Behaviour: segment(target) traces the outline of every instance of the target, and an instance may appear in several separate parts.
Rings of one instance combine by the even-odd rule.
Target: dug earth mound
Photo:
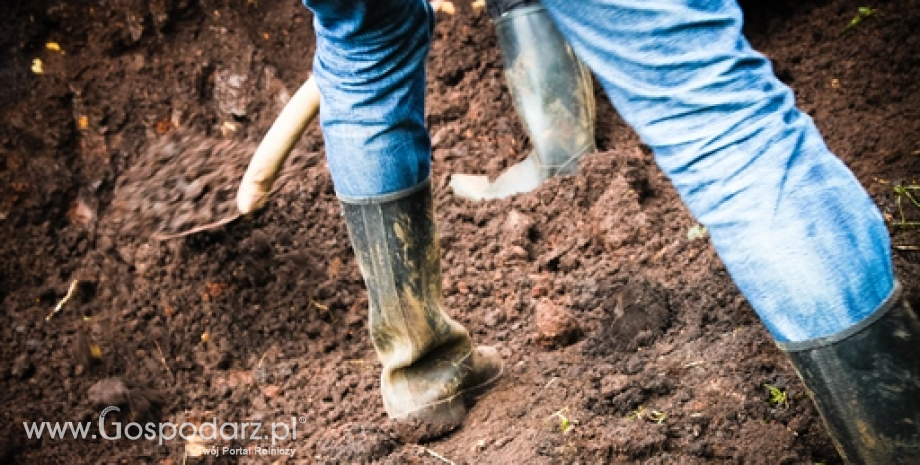
[[[462,428],[427,443],[405,442],[387,420],[379,394],[380,369],[367,332],[367,297],[326,167],[321,134],[314,123],[301,140],[282,185],[262,211],[206,232],[165,240],[154,240],[225,215],[232,183],[288,98],[310,76],[314,44],[311,15],[299,2],[186,0],[116,2],[41,0],[7,2],[0,22],[0,215],[0,300],[6,320],[0,327],[0,413],[0,462],[7,463],[371,463],[828,463],[841,462],[797,376],[732,282],[708,240],[642,143],[613,110],[598,87],[597,153],[583,158],[578,175],[554,178],[533,193],[480,204],[451,196],[449,172],[494,175],[524,158],[532,149],[512,106],[493,27],[487,14],[457,1],[455,14],[439,13],[429,63],[427,120],[433,139],[433,189],[441,237],[444,299],[448,312],[472,332],[476,341],[499,347],[507,366],[504,378],[472,407]],[[907,197],[920,174],[920,84],[914,72],[920,62],[920,0],[878,6],[880,13],[844,31],[863,4],[847,0],[743,2],[746,34],[818,125],[831,149],[852,169],[885,215],[892,233],[896,270],[910,300],[920,291],[920,208]],[[295,456],[190,456],[184,441],[28,438],[22,422],[95,422],[107,403],[130,407],[106,419],[128,423],[133,411],[163,422],[203,421],[297,423],[297,437],[278,442],[247,438],[218,444],[235,449],[278,447],[297,450]],[[198,149],[150,159],[172,140],[185,140]],[[169,211],[167,224],[136,215],[154,207]],[[210,175],[220,189],[199,190],[192,183],[199,174]],[[157,189],[131,192],[136,180],[154,179]],[[177,166],[173,158],[199,153]]]

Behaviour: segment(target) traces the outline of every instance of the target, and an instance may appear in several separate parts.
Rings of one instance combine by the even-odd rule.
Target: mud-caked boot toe
[[[470,398],[474,397],[482,393],[495,383],[499,379],[503,373],[503,364],[501,356],[496,348],[491,346],[481,345],[475,348],[471,353],[469,359],[469,371],[461,391],[465,397]]]
[[[413,366],[392,372],[382,380],[382,391],[386,408],[391,418],[397,422],[399,435],[405,440],[413,442],[436,438],[459,427],[466,417],[468,407],[475,397],[482,394],[500,378],[503,372],[503,363],[497,350],[489,346],[479,346],[471,350],[459,351],[448,349],[438,356],[416,362]]]

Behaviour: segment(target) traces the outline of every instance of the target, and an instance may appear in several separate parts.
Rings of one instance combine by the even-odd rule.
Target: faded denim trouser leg
[[[442,298],[441,258],[430,183],[430,142],[424,122],[425,65],[432,32],[433,12],[425,0],[379,1],[304,1],[314,11],[317,43],[314,71],[321,96],[321,121],[329,164],[353,249],[368,291],[368,329],[381,366],[380,390],[387,416],[402,423],[396,428],[418,440],[441,435],[459,425],[467,413],[467,400],[495,382],[504,372],[500,354],[493,348],[473,345],[469,332],[446,313]]]
[[[657,163],[667,174],[696,218],[709,229],[712,242],[737,285],[779,343],[794,343],[836,335],[866,320],[895,290],[888,233],[878,209],[850,171],[828,149],[811,119],[795,107],[793,93],[775,77],[768,61],[752,49],[741,33],[742,15],[735,1],[621,0],[589,1],[543,0],[546,7],[575,50],[600,79],[615,107],[655,152]]]
[[[753,50],[741,34],[742,15],[735,1],[543,0],[561,31],[599,78],[616,108],[655,152],[657,160],[697,219],[709,228],[712,240],[731,276],[779,343],[796,343],[836,335],[864,322],[895,290],[888,234],[879,211],[850,171],[828,149],[810,118],[795,108],[792,92],[774,77],[768,61]],[[430,174],[430,144],[424,124],[425,61],[431,36],[432,14],[424,0],[382,1],[304,1],[316,13],[317,49],[314,70],[322,96],[321,119],[332,176],[340,198],[371,198],[413,187]]]
[[[337,194],[343,200],[362,201],[410,189],[427,180],[430,174],[430,140],[424,119],[426,75],[425,71],[434,22],[433,12],[427,2],[422,0],[304,0],[304,4],[313,11],[317,43],[313,71],[321,95],[320,116],[328,162]]]

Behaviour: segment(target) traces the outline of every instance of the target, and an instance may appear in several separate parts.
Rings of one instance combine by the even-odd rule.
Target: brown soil
[[[840,463],[796,375],[739,293],[706,239],[687,239],[694,222],[648,152],[602,97],[598,99],[598,154],[587,157],[578,176],[552,180],[539,191],[502,202],[472,203],[453,198],[447,187],[450,172],[497,173],[526,154],[529,148],[502,79],[499,49],[489,20],[460,1],[455,16],[440,15],[430,62],[428,119],[434,141],[434,183],[442,238],[445,300],[451,312],[479,341],[500,346],[508,367],[506,377],[474,406],[463,428],[424,445],[405,443],[386,419],[377,389],[379,370],[366,330],[366,295],[322,156],[322,139],[314,124],[298,147],[309,159],[260,213],[211,232],[159,242],[133,228],[127,220],[114,194],[145,156],[178,134],[200,138],[211,157],[227,148],[227,166],[240,167],[275,115],[310,72],[313,43],[310,13],[298,3],[228,0],[89,1],[34,0],[6,2],[0,24],[0,290],[5,322],[0,327],[0,403],[0,463],[184,463],[185,444],[122,440],[26,438],[23,421],[96,421],[104,405],[121,405],[118,421],[286,421],[302,417],[297,438],[279,444],[298,450],[291,463],[446,463],[434,454],[458,463]],[[920,82],[915,78],[920,59],[920,0],[880,3],[876,14],[846,33],[842,31],[863,4],[851,0],[744,2],[749,39],[773,60],[778,75],[796,90],[801,107],[815,118],[829,145],[853,170],[891,221],[897,271],[912,299],[920,288],[920,233],[901,225],[893,185],[914,183],[920,167]],[[771,405],[766,384],[786,390],[789,405]],[[170,192],[147,192],[134,200],[148,207]],[[908,220],[920,220],[920,210],[905,197],[901,203]],[[280,459],[223,456],[216,462],[265,462]],[[71,298],[52,319],[45,319],[76,281]],[[243,448],[270,444],[246,439],[218,444]],[[42,74],[31,73],[34,58],[42,60]],[[214,192],[208,209],[227,199]],[[209,168],[227,179],[235,171]]]

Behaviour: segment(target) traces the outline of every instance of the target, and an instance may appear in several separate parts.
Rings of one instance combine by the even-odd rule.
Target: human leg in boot
[[[526,159],[510,167],[493,181],[482,175],[452,174],[450,185],[455,195],[472,200],[485,200],[506,198],[521,193],[531,192],[551,177],[577,173],[581,156],[596,151],[594,135],[595,107],[593,83],[588,70],[556,28],[544,7],[536,0],[488,0],[487,7],[495,25],[502,54],[506,80],[516,111],[529,135],[533,150]]]
[[[691,2],[684,0],[641,2],[628,0],[542,1],[577,55],[595,72],[621,116],[638,132],[699,222],[708,228],[712,242],[732,277],[782,349],[786,350],[813,395],[841,455],[852,463],[920,463],[920,365],[920,336],[915,315],[899,300],[892,263],[887,228],[875,204],[845,165],[829,151],[811,118],[796,108],[792,91],[774,76],[769,60],[752,49],[742,35],[742,13],[734,1]]]
[[[383,367],[380,386],[386,411],[391,418],[424,427],[435,433],[456,427],[466,414],[465,400],[489,385],[502,373],[501,359],[493,348],[474,346],[467,330],[448,316],[442,304],[439,246],[430,183],[430,139],[424,122],[425,66],[434,20],[430,6],[424,1],[330,1],[308,0],[304,3],[314,12],[317,41],[314,75],[321,94],[320,115],[329,166],[369,296],[371,338]]]

